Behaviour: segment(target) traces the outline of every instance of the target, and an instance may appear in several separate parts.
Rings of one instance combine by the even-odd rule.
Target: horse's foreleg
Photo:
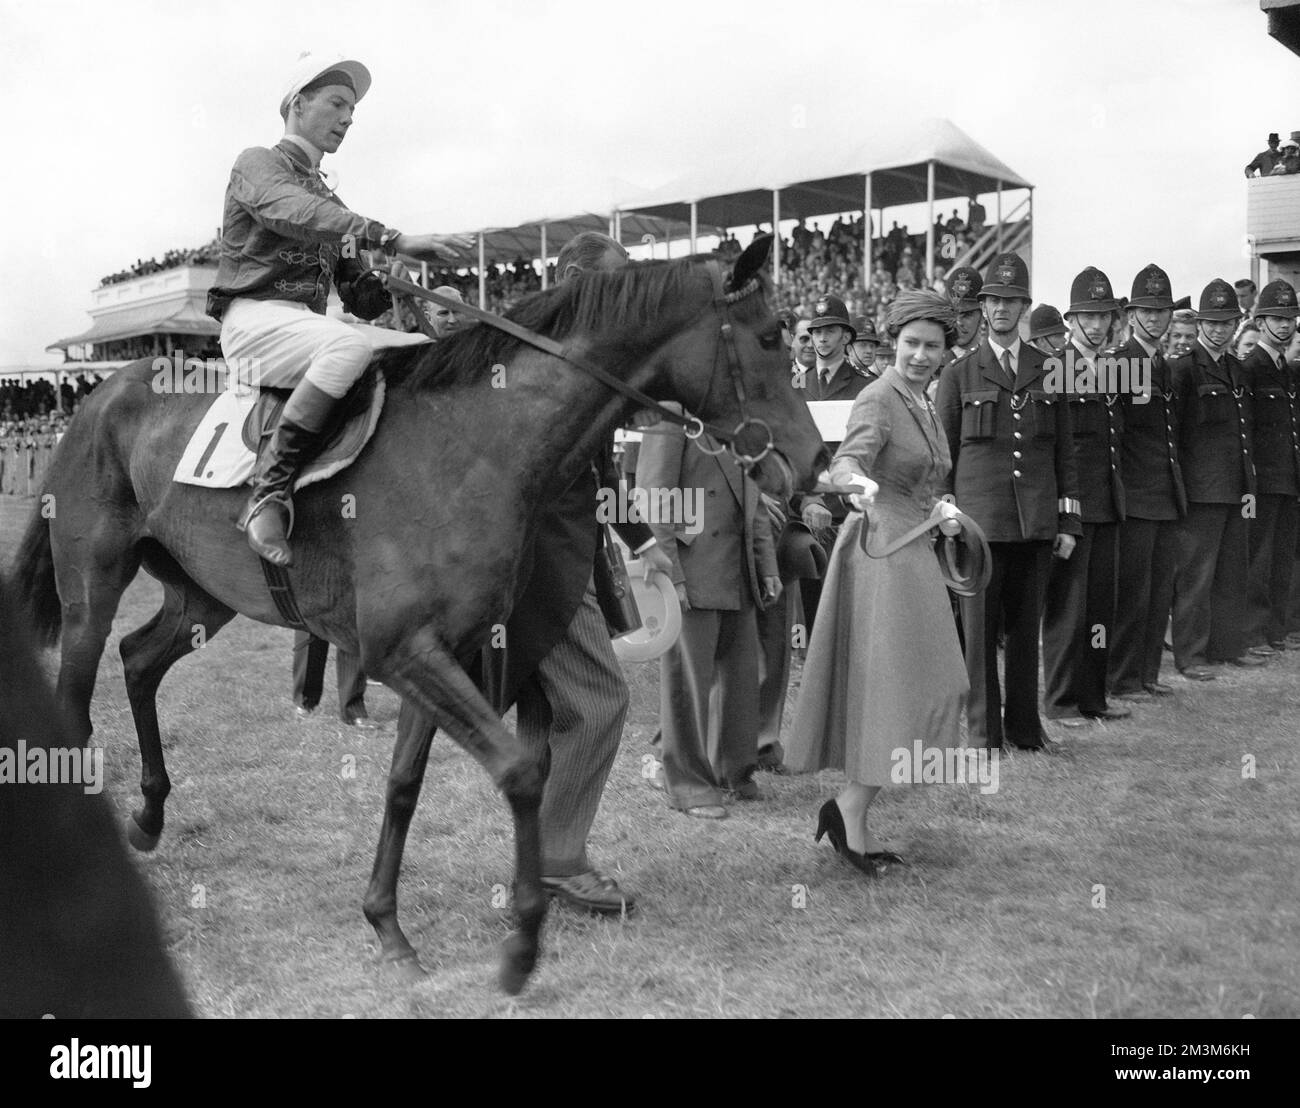
[[[543,780],[541,768],[521,747],[453,656],[427,628],[410,637],[388,661],[382,674],[386,683],[416,707],[482,764],[510,803],[515,825],[516,851],[514,910],[517,928],[504,945],[500,979],[503,989],[512,995],[521,991],[537,960],[547,901],[541,885],[539,814]],[[376,873],[384,863],[393,866],[394,889],[399,860],[377,860]],[[400,851],[400,841],[392,845]]]
[[[120,646],[125,682],[136,730],[141,757],[141,790],[145,803],[127,820],[127,836],[132,846],[141,851],[153,851],[163,830],[165,801],[170,790],[161,741],[155,695],[165,674],[176,661],[203,645],[236,613],[195,586],[185,590],[170,584],[165,586],[163,608],[147,623],[122,639]]]
[[[399,716],[396,742],[388,780],[383,821],[374,866],[363,904],[364,913],[379,937],[382,960],[410,969],[414,975],[420,972],[418,957],[397,922],[397,882],[409,826],[417,805],[431,744],[436,728],[432,722],[404,698]]]

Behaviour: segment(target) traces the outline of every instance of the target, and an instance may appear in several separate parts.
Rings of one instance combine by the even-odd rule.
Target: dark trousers
[[[974,597],[962,599],[962,620],[966,635],[966,660],[971,689],[967,709],[971,744],[1001,749],[1004,735],[1012,745],[1032,749],[1043,745],[1043,734],[1038,712],[1039,629],[1043,592],[1052,556],[1050,542],[1043,541],[1012,543],[990,543],[993,572],[987,589]],[[1000,620],[1005,632],[1005,658],[1006,680],[1005,710],[997,663],[997,642]]]
[[[671,805],[678,809],[722,804],[722,790],[738,788],[751,779],[757,764],[758,704],[758,647],[754,605],[746,590],[742,590],[742,609],[735,611],[691,608],[683,613],[680,637],[661,659],[661,716],[663,765]]]
[[[1108,666],[1108,689],[1113,694],[1133,694],[1158,681],[1165,633],[1172,605],[1180,539],[1180,523],[1176,520],[1151,520],[1131,518],[1119,527],[1115,632],[1111,639]]]
[[[805,624],[803,640],[805,644],[811,641],[812,632],[823,586],[823,580],[819,578],[806,578],[799,581]],[[818,540],[827,554],[828,561],[834,547],[844,519],[835,519],[828,530],[827,534]]]
[[[1083,533],[1069,559],[1053,559],[1045,593],[1042,633],[1044,680],[1044,713],[1050,719],[1105,711],[1106,707],[1106,681],[1110,638],[1114,634],[1118,523],[1083,523]]]
[[[793,610],[787,591],[795,582],[786,582],[781,596],[766,608],[756,610],[760,665],[760,674],[758,698],[759,724],[758,748],[771,747],[778,758],[782,749],[779,745],[781,726],[787,695],[791,665]]]
[[[322,695],[325,668],[330,644],[306,631],[296,631],[293,652],[293,701],[298,706],[313,710],[319,703]],[[367,715],[364,703],[366,677],[361,668],[359,656],[336,648],[336,672],[341,718],[348,722]]]
[[[1240,504],[1192,503],[1181,527],[1180,571],[1177,576],[1173,618],[1173,640],[1175,663],[1179,671],[1191,666],[1239,658],[1245,650],[1245,616],[1247,596],[1248,556],[1247,524]]]
[[[1250,646],[1278,643],[1286,637],[1293,574],[1296,564],[1297,533],[1300,528],[1300,504],[1294,496],[1275,494],[1262,494],[1257,497],[1256,518],[1249,525],[1249,565],[1247,642]]]
[[[1300,633],[1300,533],[1298,533],[1294,559],[1290,607],[1287,625],[1289,633]]]

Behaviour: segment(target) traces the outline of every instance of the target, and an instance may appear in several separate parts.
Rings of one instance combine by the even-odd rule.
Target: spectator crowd
[[[130,267],[101,278],[100,288],[175,268],[194,265],[217,266],[220,253],[220,240],[218,236],[202,246],[191,249],[168,249],[160,262],[157,258],[139,259]]]

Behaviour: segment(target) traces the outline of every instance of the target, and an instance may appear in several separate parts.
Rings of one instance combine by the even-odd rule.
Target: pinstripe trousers
[[[545,876],[562,877],[584,873],[592,868],[586,852],[587,838],[618,748],[629,703],[628,688],[610,642],[607,626],[599,608],[593,582],[589,582],[585,594],[565,634],[540,663],[535,673],[521,686],[516,705],[518,738],[530,755],[549,764],[540,813],[542,871]]]

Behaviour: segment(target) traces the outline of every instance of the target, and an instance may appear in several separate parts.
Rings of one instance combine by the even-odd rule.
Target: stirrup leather
[[[254,517],[265,507],[272,502],[281,504],[286,510],[288,519],[285,530],[286,540],[291,537],[295,520],[295,510],[292,498],[289,494],[277,491],[273,491],[256,500],[251,500],[237,521],[237,527],[242,532],[246,532],[249,525]]]

